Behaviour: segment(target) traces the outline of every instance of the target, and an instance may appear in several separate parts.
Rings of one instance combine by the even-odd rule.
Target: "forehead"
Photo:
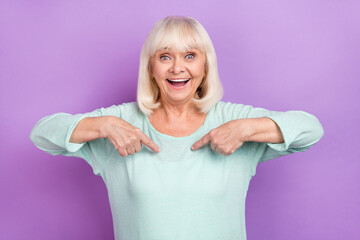
[[[191,50],[205,52],[205,45],[204,41],[195,29],[192,29],[185,26],[181,27],[176,27],[167,27],[158,32],[151,41],[149,51],[150,49],[150,56],[154,54],[159,51],[178,52],[187,52]]]

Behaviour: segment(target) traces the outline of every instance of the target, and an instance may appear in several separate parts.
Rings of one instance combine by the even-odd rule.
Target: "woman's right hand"
[[[120,118],[113,116],[103,116],[105,123],[103,126],[103,130],[102,134],[104,138],[107,137],[117,150],[121,156],[126,157],[127,155],[131,155],[140,151],[143,144],[147,146],[155,152],[160,152],[159,147],[146,135],[138,128],[132,125],[126,121]]]

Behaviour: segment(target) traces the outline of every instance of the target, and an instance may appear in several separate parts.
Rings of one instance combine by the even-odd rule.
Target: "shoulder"
[[[126,102],[119,105],[117,105],[117,106],[119,110],[119,118],[120,118],[132,124],[137,124],[135,123],[143,119],[144,114],[140,109],[138,106],[137,102],[133,101],[131,102]]]
[[[101,108],[102,116],[111,115],[111,116],[115,116],[131,123],[134,123],[140,120],[144,114],[142,112],[138,106],[137,102],[127,102],[116,105],[115,104],[105,108]]]
[[[229,121],[234,119],[245,118],[246,118],[250,110],[254,106],[241,104],[239,103],[235,103],[228,101],[220,101],[214,105],[213,109],[213,113],[215,118],[220,118],[221,121]]]
[[[118,107],[120,111],[124,111],[124,113],[131,114],[139,113],[137,112],[141,110],[138,107],[138,106],[137,102],[133,101],[131,102],[125,102],[121,104],[117,105],[117,107]]]

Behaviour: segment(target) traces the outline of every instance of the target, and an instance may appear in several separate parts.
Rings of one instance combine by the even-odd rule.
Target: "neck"
[[[172,122],[172,123],[180,120],[185,121],[190,121],[195,118],[193,117],[199,117],[197,116],[202,115],[198,110],[192,101],[191,102],[183,103],[172,103],[164,101],[161,101],[161,106],[153,112],[162,118],[167,122]]]

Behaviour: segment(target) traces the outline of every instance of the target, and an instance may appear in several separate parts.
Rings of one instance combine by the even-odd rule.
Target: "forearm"
[[[111,116],[103,116],[101,117],[87,117],[82,119],[76,126],[70,138],[69,142],[75,143],[79,143],[88,142],[94,140],[98,138],[105,138],[106,136],[105,129],[108,123],[108,121]]]
[[[263,118],[249,118],[249,123],[251,130],[252,128],[251,133],[248,137],[246,141],[264,142],[269,143],[284,143],[284,140],[283,135],[279,127],[276,123],[276,122],[271,119],[266,117],[261,117]]]

